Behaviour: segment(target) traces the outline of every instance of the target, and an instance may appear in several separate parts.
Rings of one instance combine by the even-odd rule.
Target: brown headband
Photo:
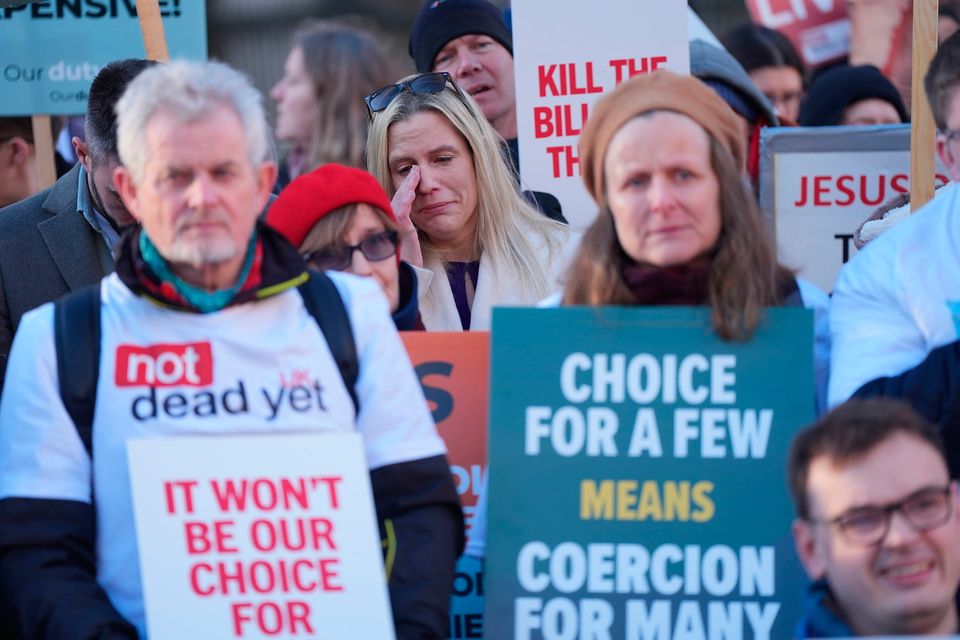
[[[741,170],[746,166],[745,142],[738,116],[713,90],[696,78],[678,75],[668,71],[658,71],[651,74],[639,75],[623,83],[600,100],[593,109],[579,143],[581,173],[587,189],[599,204],[604,198],[603,191],[604,178],[603,169],[605,153],[611,138],[626,122],[643,113],[658,110],[672,111],[688,116],[699,124],[724,148],[731,153]]]

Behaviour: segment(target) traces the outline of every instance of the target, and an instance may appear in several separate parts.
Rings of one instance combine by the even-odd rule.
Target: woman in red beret
[[[374,178],[365,171],[332,163],[300,176],[284,189],[269,209],[266,220],[299,250],[310,267],[321,270],[331,269],[374,278],[380,285],[387,298],[398,330],[423,330],[418,308],[416,275],[410,265],[400,260],[398,222],[388,198]]]

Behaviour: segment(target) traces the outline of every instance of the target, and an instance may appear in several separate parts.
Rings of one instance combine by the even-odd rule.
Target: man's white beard
[[[187,240],[177,240],[169,248],[169,255],[163,256],[172,263],[188,264],[197,270],[206,265],[220,264],[236,257],[238,253],[238,248],[231,238],[224,237],[205,241]]]
[[[173,263],[187,264],[197,269],[207,265],[214,265],[229,261],[237,256],[240,249],[230,234],[231,222],[228,216],[217,210],[200,213],[195,211],[184,215],[178,219],[174,231],[174,238],[164,258]],[[197,237],[183,230],[202,220],[218,222],[223,225],[223,233],[216,234],[212,237]]]

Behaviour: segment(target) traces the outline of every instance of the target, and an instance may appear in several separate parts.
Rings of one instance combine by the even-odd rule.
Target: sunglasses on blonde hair
[[[447,72],[427,72],[410,79],[386,86],[366,96],[364,100],[371,118],[372,119],[374,113],[385,110],[395,98],[404,92],[408,91],[417,95],[432,95],[441,93],[449,84],[461,100],[466,104],[465,97],[462,91]]]

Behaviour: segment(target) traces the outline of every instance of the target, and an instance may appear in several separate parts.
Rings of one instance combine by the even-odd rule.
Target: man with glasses
[[[906,399],[928,420],[941,426],[952,478],[960,474],[960,278],[960,189],[952,183],[939,191],[935,199],[871,243],[842,268],[834,289],[830,313],[832,348],[828,401],[833,406],[851,397],[898,397]],[[946,172],[955,183],[960,176],[960,34],[955,34],[939,47],[925,77],[925,90],[938,128],[937,151]]]
[[[907,635],[946,635],[958,632],[957,591],[960,580],[960,518],[957,514],[957,488],[949,479],[943,445],[936,430],[905,403],[885,398],[849,401],[797,435],[790,450],[788,476],[797,514],[792,530],[798,554],[811,579],[806,614],[796,630],[796,638]]]

